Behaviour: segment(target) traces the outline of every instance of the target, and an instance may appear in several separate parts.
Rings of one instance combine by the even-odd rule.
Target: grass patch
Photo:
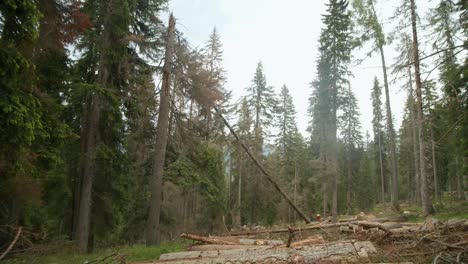
[[[92,254],[62,254],[42,256],[38,256],[26,255],[11,259],[6,260],[1,264],[21,264],[25,263],[32,264],[83,264],[93,260],[100,259],[115,253],[124,254],[128,262],[135,262],[140,261],[155,260],[159,259],[160,255],[167,253],[183,251],[184,249],[184,244],[173,242],[167,242],[157,246],[153,246],[137,245],[113,248],[98,251]]]
[[[446,221],[450,219],[468,219],[468,202],[464,201],[444,199],[442,203],[434,202],[434,205],[436,213],[432,216],[440,221]],[[397,217],[403,213],[404,211],[408,211],[410,213],[405,215],[408,219],[407,222],[420,223],[425,221],[425,217],[423,216],[422,209],[419,205],[415,204],[409,204],[405,203],[400,205],[400,213],[391,210],[388,208],[383,208],[380,206],[373,209],[369,212],[378,217]]]

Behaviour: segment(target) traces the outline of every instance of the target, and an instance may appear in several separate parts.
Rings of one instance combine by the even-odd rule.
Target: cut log
[[[356,224],[359,222],[341,222],[343,223],[328,224],[324,224],[322,223],[318,224],[308,225],[301,227],[291,228],[292,231],[295,232],[311,230],[316,230],[323,229],[334,228],[342,226],[346,226],[352,224]],[[291,231],[287,228],[283,228],[283,229],[264,230],[250,231],[232,232],[231,231],[230,236],[246,236],[263,234],[284,233],[289,232]]]
[[[370,241],[358,242],[347,241],[347,242],[330,243],[321,245],[307,246],[300,249],[286,248],[269,248],[221,250],[180,252],[178,253],[170,253],[161,255],[160,260],[151,262],[144,262],[145,264],[156,263],[171,263],[175,264],[190,263],[206,264],[211,263],[301,263],[326,263],[330,262],[335,263],[357,263],[370,262],[368,255],[375,251],[375,249]]]
[[[289,245],[293,248],[297,248],[305,246],[310,246],[314,245],[325,244],[326,242],[322,236],[320,235],[315,235],[317,236],[313,236],[306,238],[306,239],[294,242]]]
[[[262,245],[223,245],[209,244],[207,245],[194,245],[192,246],[187,250],[192,251],[205,251],[222,250],[243,249],[266,249],[271,248],[274,246]]]
[[[192,234],[183,233],[180,237],[202,242],[207,244],[226,245],[270,245],[274,246],[283,244],[283,241],[279,240],[254,239],[240,238],[229,236],[225,237],[221,237],[213,236],[208,237],[200,236]]]
[[[206,237],[190,234],[184,233],[180,235],[180,237],[189,239],[202,242],[209,244],[228,245],[238,245],[238,243],[230,241],[224,240],[218,238],[212,237]]]
[[[384,231],[389,232],[389,229],[383,224],[374,222],[360,221],[356,224],[365,228],[377,228]]]

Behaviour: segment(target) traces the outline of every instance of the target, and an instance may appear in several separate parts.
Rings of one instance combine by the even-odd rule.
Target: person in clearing
[[[318,222],[322,221],[321,220],[321,215],[320,214],[316,214],[315,217]]]

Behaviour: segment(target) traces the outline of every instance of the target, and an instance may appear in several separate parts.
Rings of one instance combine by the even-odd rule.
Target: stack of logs
[[[292,227],[275,229],[251,230],[232,232],[226,236],[201,236],[183,233],[180,237],[198,242],[188,248],[186,252],[170,253],[161,255],[160,260],[146,263],[171,263],[175,264],[188,263],[315,263],[371,263],[372,259],[380,259],[372,257],[386,252],[378,252],[374,244],[376,243],[384,248],[385,243],[399,244],[394,240],[407,241],[403,249],[408,250],[410,245],[417,249],[424,243],[432,248],[436,264],[438,259],[444,259],[441,254],[452,253],[454,259],[463,260],[468,249],[468,220],[452,220],[444,223],[428,218],[423,224],[390,221],[375,219],[368,221],[349,220],[336,223],[317,223],[299,227]],[[309,231],[318,230],[328,233],[330,229],[347,234],[347,240],[328,241],[321,235],[313,235],[296,240],[296,234],[305,234]],[[449,243],[441,239],[456,231],[459,238],[455,243]],[[275,234],[284,234],[284,241],[270,238]],[[391,255],[402,253],[397,247],[393,247]],[[415,257],[420,253],[424,256],[427,252],[416,252]],[[261,236],[268,237],[263,239],[257,238]],[[435,251],[435,247],[440,249]]]

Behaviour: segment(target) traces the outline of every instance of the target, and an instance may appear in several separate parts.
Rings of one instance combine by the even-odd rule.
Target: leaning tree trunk
[[[399,210],[399,202],[398,179],[397,161],[396,152],[396,139],[395,132],[392,119],[392,115],[390,102],[389,87],[386,66],[384,51],[382,45],[379,45],[379,47],[381,58],[383,74],[384,78],[384,82],[386,101],[386,110],[387,124],[390,140],[389,140],[391,168],[391,200],[392,208],[397,211]]]
[[[425,156],[424,128],[424,119],[422,103],[422,85],[420,75],[420,71],[419,52],[416,22],[415,0],[410,0],[411,6],[412,34],[413,32],[413,50],[414,62],[416,85],[417,106],[418,126],[419,155],[420,165],[421,189],[421,198],[423,210],[424,215],[431,215],[434,211],[428,187],[426,171]]]
[[[165,160],[167,141],[169,121],[170,106],[169,103],[170,81],[175,33],[175,20],[172,13],[169,18],[168,31],[165,58],[165,62],[163,72],[162,88],[160,94],[160,103],[158,120],[157,125],[157,135],[155,145],[154,159],[153,166],[153,171],[150,186],[151,193],[149,213],[146,230],[146,244],[149,245],[159,244],[160,240],[160,213],[162,201],[162,177]]]

